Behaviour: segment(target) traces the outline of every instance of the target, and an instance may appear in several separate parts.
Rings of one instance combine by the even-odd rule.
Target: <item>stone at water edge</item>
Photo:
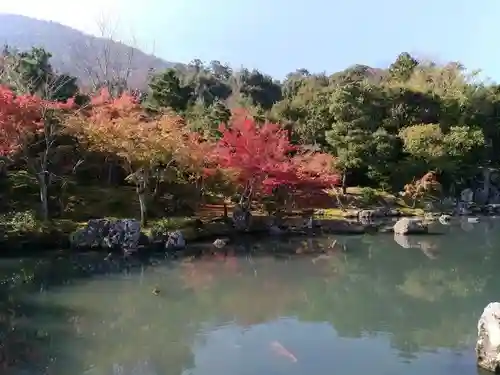
[[[492,302],[486,306],[478,322],[478,337],[476,345],[476,354],[478,366],[486,370],[493,372],[500,372],[500,302]]]
[[[186,242],[182,232],[178,230],[175,231],[168,234],[168,238],[165,244],[165,248],[166,250],[173,249],[181,249],[185,247],[186,246]]]
[[[233,226],[237,229],[235,230],[243,231],[248,230],[250,226],[250,223],[252,219],[252,215],[249,210],[243,209],[240,205],[236,205],[233,210],[232,218]]]
[[[227,240],[220,239],[216,239],[213,243],[213,246],[220,249],[221,248],[222,248],[227,245]]]
[[[438,220],[439,220],[440,223],[444,225],[448,225],[450,222],[452,218],[451,215],[448,215],[444,214],[440,216]]]
[[[397,234],[407,235],[410,234],[422,234],[428,232],[428,226],[424,224],[423,220],[418,218],[405,218],[407,217],[399,219],[394,225],[393,228],[394,233]]]
[[[80,248],[90,247],[95,248],[110,248],[117,247],[127,251],[137,251],[141,235],[141,227],[140,222],[134,219],[120,219],[116,220],[106,219],[91,219],[84,228],[79,229],[70,235],[70,242],[73,247]]]

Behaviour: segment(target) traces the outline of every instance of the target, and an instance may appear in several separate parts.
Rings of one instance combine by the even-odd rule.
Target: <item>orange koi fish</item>
[[[297,362],[298,361],[294,354],[293,354],[286,349],[282,344],[277,341],[274,341],[270,344],[272,351],[278,355],[283,356],[287,358],[293,362]]]

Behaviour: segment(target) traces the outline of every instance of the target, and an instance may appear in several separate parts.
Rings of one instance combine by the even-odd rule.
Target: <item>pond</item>
[[[0,303],[0,373],[8,375],[130,375],[275,375],[432,374],[477,374],[474,355],[477,320],[487,303],[498,299],[500,292],[498,273],[500,266],[500,221],[486,220],[476,224],[464,223],[437,228],[445,234],[413,237],[408,242],[388,234],[267,240],[230,245],[214,254],[201,246],[199,257],[173,259],[155,258],[145,261],[116,259],[106,260],[102,254],[64,256],[52,253],[40,259],[0,259],[1,298]]]

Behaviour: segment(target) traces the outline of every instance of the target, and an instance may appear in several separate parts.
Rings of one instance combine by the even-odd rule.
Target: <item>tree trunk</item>
[[[140,210],[140,220],[143,227],[147,225],[147,218],[148,220],[147,211],[147,205],[148,183],[149,181],[147,172],[144,171],[144,168],[135,172],[134,179],[139,202]]]
[[[42,220],[45,221],[45,222],[49,220],[48,194],[47,178],[46,173],[41,172],[39,175],[38,182],[39,180],[39,190],[41,206],[41,212]]]
[[[146,226],[147,222],[147,212],[146,197],[143,189],[138,188],[137,190],[140,208],[140,217],[142,227]]]
[[[114,163],[112,162],[108,162],[107,165],[107,182],[108,186],[112,186],[113,184],[113,173]]]
[[[342,182],[341,180],[342,188],[342,194],[345,195],[347,194],[347,189],[346,180],[347,172],[345,171],[343,171],[342,176]]]

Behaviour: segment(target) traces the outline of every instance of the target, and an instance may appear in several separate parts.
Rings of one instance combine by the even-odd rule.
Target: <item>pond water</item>
[[[308,239],[269,240],[230,245],[215,255],[205,250],[201,256],[185,259],[151,259],[144,261],[105,260],[102,254],[90,254],[67,257],[52,254],[41,259],[0,259],[0,373],[8,375],[133,375],[260,375],[451,374],[477,374],[474,355],[477,321],[484,307],[500,295],[500,221],[486,220],[476,224],[466,223],[437,228],[444,234],[412,237],[410,243],[392,235],[339,236]]]

